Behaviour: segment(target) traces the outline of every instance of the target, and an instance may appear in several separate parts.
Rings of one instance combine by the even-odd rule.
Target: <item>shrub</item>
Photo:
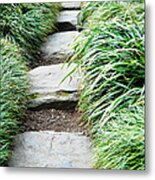
[[[93,139],[95,152],[95,162],[94,167],[107,169],[144,169],[144,103],[144,77],[145,73],[144,54],[144,7],[143,3],[138,3],[134,2],[130,3],[126,2],[100,2],[94,3],[85,3],[80,15],[79,16],[81,22],[85,24],[81,35],[73,46],[75,54],[71,60],[75,62],[82,68],[84,75],[83,82],[84,88],[81,94],[79,105],[83,115],[82,120],[91,126],[90,134]],[[120,162],[122,158],[124,162]],[[139,134],[134,138],[133,136]],[[128,146],[130,141],[132,143]],[[105,156],[109,154],[107,158]]]
[[[17,43],[19,44],[23,51],[23,54],[27,57],[27,61],[37,60],[35,59],[38,58],[38,52],[40,49],[41,44],[46,40],[47,34],[53,32],[55,28],[56,17],[59,12],[60,7],[59,3],[25,3],[23,4],[4,4],[0,6],[0,12],[1,10],[0,19],[1,19],[0,24],[0,32],[3,37],[6,37],[13,40]]]
[[[14,136],[18,133],[19,129],[19,123],[20,123],[19,119],[23,113],[24,107],[23,102],[25,101],[27,92],[28,85],[27,81],[27,77],[26,73],[27,69],[20,52],[19,47],[5,39],[1,39],[0,47],[1,51],[0,61],[1,63],[0,76],[1,80],[0,97],[1,108],[0,119],[0,165],[6,165],[8,159],[11,153],[11,149],[12,143]]]

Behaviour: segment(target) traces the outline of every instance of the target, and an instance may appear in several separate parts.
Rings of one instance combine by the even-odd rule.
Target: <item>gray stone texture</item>
[[[58,27],[59,30],[61,31],[65,31],[76,30],[77,28],[77,17],[79,12],[78,10],[74,10],[68,11],[70,10],[64,10],[66,11],[61,11],[61,12],[57,19]]]
[[[74,106],[77,102],[79,97],[78,93],[81,87],[80,83],[81,79],[81,74],[79,70],[77,73],[77,71],[68,76],[63,82],[63,80],[76,66],[76,64],[71,64],[69,67],[67,63],[65,64],[59,64],[47,66],[41,66],[34,69],[29,72],[30,92],[30,99],[27,103],[28,108],[43,108],[47,106],[49,107],[56,108],[64,109],[65,108],[72,108],[69,106]]]
[[[67,10],[80,9],[80,6],[81,2],[79,1],[75,1],[77,2],[63,2],[62,4],[62,8],[66,10],[67,8]]]
[[[91,168],[91,148],[89,140],[86,136],[84,136],[80,133],[70,133],[58,132],[46,131],[42,131],[40,132],[27,132],[16,136],[14,144],[16,144],[15,145],[11,159],[9,161],[9,166],[18,167],[40,167],[61,168]]]
[[[59,32],[49,36],[46,43],[43,45],[42,49],[43,55],[44,53],[44,58],[52,61],[53,59],[55,62],[56,58],[58,60],[64,60],[73,54],[73,50],[71,49],[71,45],[73,44],[75,39],[79,34],[79,32],[77,31],[68,31],[64,32]]]

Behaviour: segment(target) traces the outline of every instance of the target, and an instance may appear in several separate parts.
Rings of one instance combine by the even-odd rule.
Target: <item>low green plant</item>
[[[27,80],[27,67],[28,63],[34,63],[39,56],[40,48],[42,44],[46,39],[48,34],[53,32],[55,30],[55,26],[56,18],[59,12],[60,8],[60,3],[24,3],[22,4],[4,4],[0,5],[0,33],[1,39],[0,46],[1,54],[0,58],[1,66],[0,73],[1,71],[1,84],[0,95],[1,111],[0,118],[1,116],[0,125],[0,165],[2,166],[7,165],[7,161],[11,154],[13,138],[20,130],[20,120],[25,110],[24,103],[27,98],[28,81]]]
[[[88,26],[92,27],[94,22],[94,25],[100,21],[100,20],[105,21],[111,21],[111,19],[116,18],[123,20],[121,21],[131,22],[132,24],[133,20],[135,23],[138,22],[142,21],[144,14],[143,8],[144,10],[144,5],[143,0],[134,0],[132,1],[123,3],[121,2],[98,2],[87,2],[83,3],[81,12],[80,13],[78,19],[79,24],[84,28],[86,28]],[[143,2],[141,3],[136,3],[138,2]],[[97,13],[99,15],[96,15],[96,11]],[[136,22],[135,19],[135,15],[136,17]],[[130,6],[130,8],[127,7]],[[138,17],[137,15],[138,13]]]
[[[47,37],[48,33],[52,33],[55,29],[55,26],[56,18],[59,12],[60,7],[60,3],[24,3],[22,4],[2,4],[0,7],[0,32],[2,36],[12,40],[19,44],[23,51],[23,55],[27,58],[27,61],[35,61],[37,57],[38,59],[39,57],[39,53],[38,53],[42,44],[45,40]]]
[[[145,154],[144,141],[144,107],[140,104],[139,107],[125,108],[114,114],[113,113],[113,117],[110,122],[109,120],[105,126],[99,126],[99,124],[97,124],[94,128],[97,132],[94,137],[93,140],[94,149],[95,153],[95,168],[114,169],[129,170],[127,169],[134,170],[144,170],[144,166],[145,162],[144,158]]]
[[[99,2],[95,3],[91,2],[89,3],[85,3],[81,11],[82,15],[78,15],[84,25],[83,31],[73,46],[75,53],[71,61],[77,62],[77,67],[82,69],[83,73],[83,82],[84,88],[81,94],[79,105],[80,110],[84,113],[82,119],[85,124],[89,124],[90,128],[90,134],[93,140],[93,145],[95,149],[95,163],[93,167],[107,169],[144,169],[144,85],[145,66],[144,57],[144,7],[143,3],[135,2]],[[139,141],[132,136],[138,134]],[[132,107],[137,104],[136,111]],[[109,132],[110,136],[108,136],[109,128],[114,129]],[[129,142],[134,142],[129,145],[125,139]],[[139,109],[137,105],[142,105]],[[117,136],[114,135],[116,131]]]
[[[20,121],[19,120],[21,116],[24,112],[24,106],[23,102],[25,101],[27,93],[28,86],[27,75],[27,68],[25,63],[21,55],[20,49],[15,43],[11,43],[7,40],[5,39],[1,39],[0,45],[1,53],[0,60],[1,64],[0,71],[0,86],[1,84],[0,93],[0,103],[1,107],[0,120],[0,165],[6,165],[9,157],[11,153],[11,149],[14,136],[18,133]]]

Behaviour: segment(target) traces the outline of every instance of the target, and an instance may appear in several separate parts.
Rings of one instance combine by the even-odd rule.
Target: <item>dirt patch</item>
[[[42,109],[44,110],[35,111],[27,110],[26,113],[25,117],[23,118],[21,127],[22,131],[22,132],[29,131],[38,131],[49,130],[59,132],[81,132],[86,133],[86,129],[81,125],[80,118],[80,113],[79,113],[75,110],[71,110],[63,111],[65,110],[47,109]]]

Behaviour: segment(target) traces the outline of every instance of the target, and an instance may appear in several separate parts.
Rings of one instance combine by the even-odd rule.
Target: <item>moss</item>
[[[37,93],[33,93],[35,94],[32,94],[28,96],[28,100],[31,100],[42,97],[43,96],[50,96],[51,94],[51,96],[55,94],[54,93],[52,94],[53,93],[49,93],[43,94],[44,95]],[[67,97],[70,96],[71,93],[66,91],[60,91],[56,93],[55,95]]]
[[[28,100],[30,100],[38,98],[41,96],[39,93],[36,93],[32,94],[28,96]]]
[[[71,93],[66,91],[61,91],[57,93],[58,95],[62,96],[66,96],[66,97],[70,96]]]

